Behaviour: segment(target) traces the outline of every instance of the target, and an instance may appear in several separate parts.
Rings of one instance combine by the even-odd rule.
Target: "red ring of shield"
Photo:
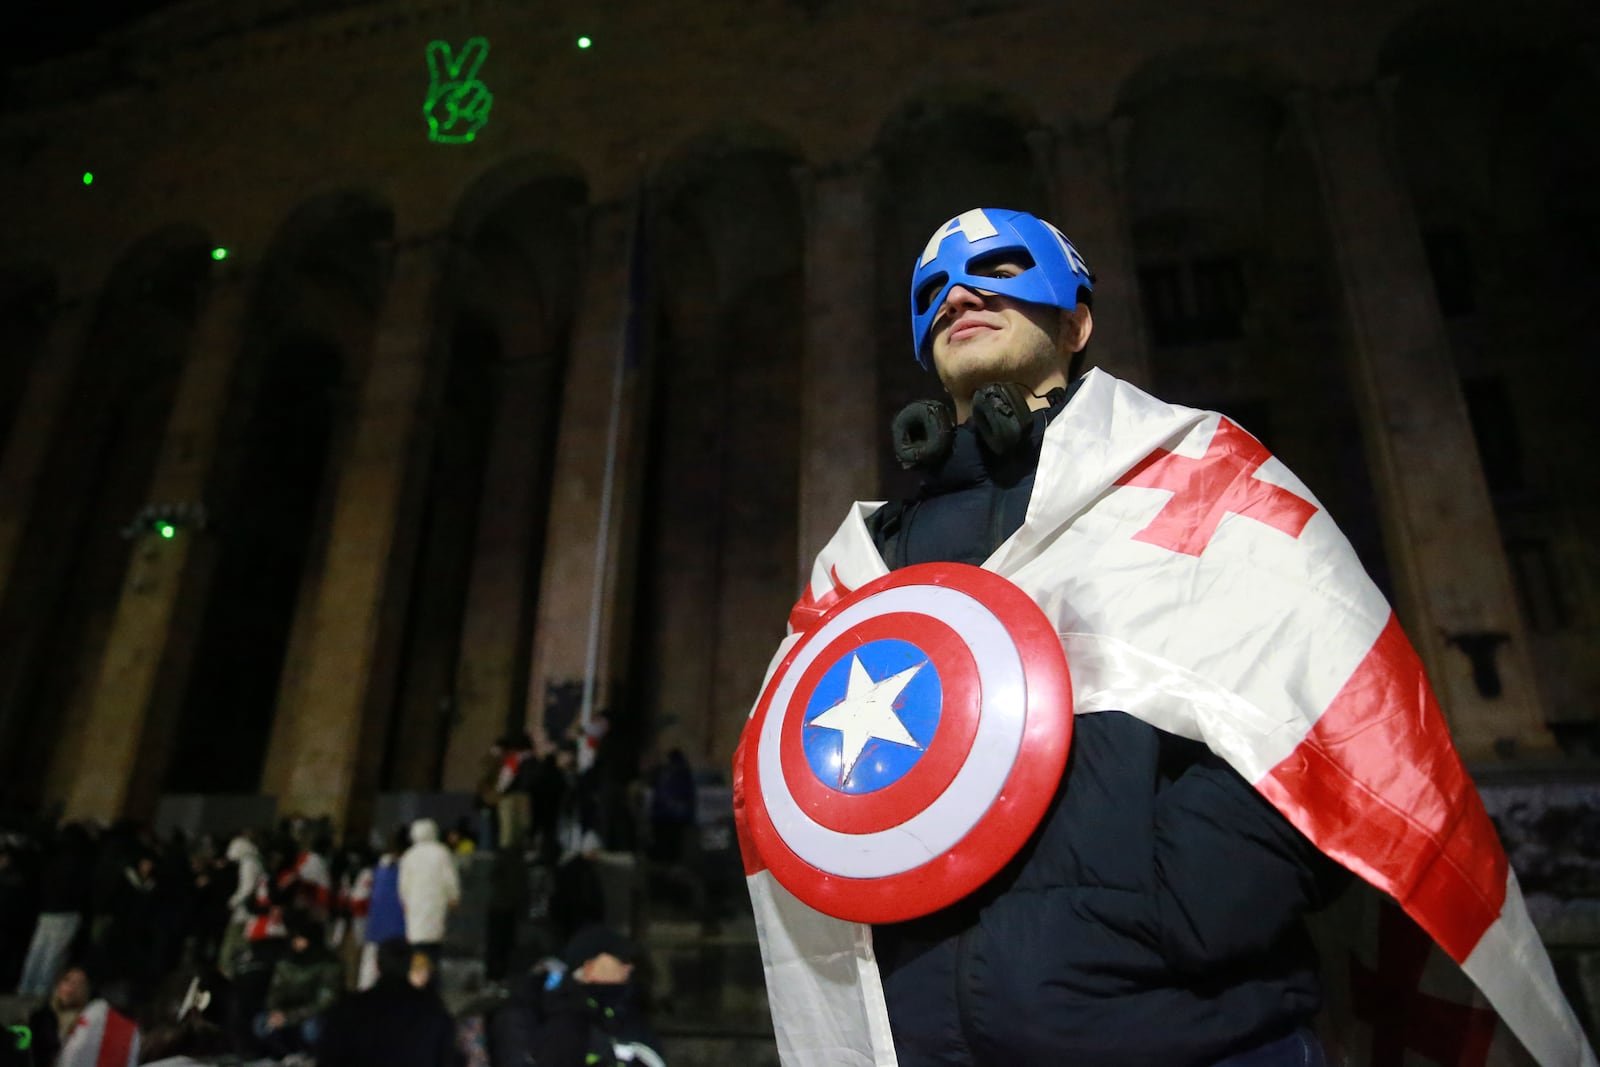
[[[1071,683],[1065,656],[1054,628],[1030,597],[1001,576],[965,564],[933,563],[906,567],[867,584],[838,602],[812,626],[813,635],[844,609],[884,590],[909,585],[940,585],[968,594],[985,606],[1013,637],[1022,666],[1028,706],[1019,751],[998,796],[967,834],[946,852],[910,870],[878,878],[849,878],[818,870],[790,850],[772,822],[765,805],[756,744],[742,746],[746,830],[761,859],[782,885],[809,906],[840,919],[868,923],[898,922],[925,915],[957,901],[983,884],[1012,858],[1041,820],[1064,771],[1073,726]],[[806,636],[791,649],[769,681],[746,728],[747,736],[759,737],[771,708],[772,696],[809,640]]]
[[[977,732],[979,703],[978,668],[967,645],[951,627],[933,617],[906,611],[871,617],[842,634],[817,656],[800,680],[788,708],[783,710],[782,763],[787,789],[807,815],[823,827],[843,833],[868,834],[892,828],[931,803],[945,790],[958,772]],[[818,780],[806,758],[803,742],[807,704],[822,676],[855,648],[886,637],[909,642],[926,654],[938,675],[943,696],[937,730],[924,755],[896,782],[872,793],[852,794],[831,788]]]

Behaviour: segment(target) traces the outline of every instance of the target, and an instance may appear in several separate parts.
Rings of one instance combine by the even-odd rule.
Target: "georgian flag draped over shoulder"
[[[1092,371],[1048,430],[1027,519],[984,565],[1028,592],[1057,626],[1070,664],[1077,713],[1122,710],[1164,730],[1206,742],[1324,851],[1391,897],[1464,971],[1543,1067],[1576,1067],[1597,1062],[1559,989],[1494,829],[1452,743],[1418,658],[1352,548],[1307,488],[1251,436],[1218,413],[1168,405],[1099,371]],[[740,829],[781,1053],[792,1064],[894,1064],[869,929],[820,915],[796,901],[768,873]],[[888,572],[864,524],[877,505],[857,503],[819,558],[768,675],[804,631],[844,593]],[[743,810],[736,756],[735,808]]]

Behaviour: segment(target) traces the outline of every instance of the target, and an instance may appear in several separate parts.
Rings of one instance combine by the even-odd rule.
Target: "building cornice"
[[[452,15],[527,7],[526,0],[266,0],[245,6],[233,0],[191,0],[153,13],[100,39],[93,47],[12,71],[8,108],[12,116],[53,112],[61,105],[80,105],[125,93],[145,91],[229,71],[277,64],[292,54],[310,54],[347,48],[354,42],[412,28]]]

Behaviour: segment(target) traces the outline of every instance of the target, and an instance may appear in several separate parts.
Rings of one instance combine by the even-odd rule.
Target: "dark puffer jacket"
[[[876,927],[874,940],[901,1067],[941,1064],[1071,1063],[1077,1067],[1202,1066],[1280,1038],[1309,1019],[1319,1005],[1314,956],[1300,917],[1330,900],[1347,878],[1241,778],[1201,744],[1173,736],[1118,711],[1079,715],[1065,776],[1038,830],[1005,870],[965,900],[920,920]],[[929,477],[919,498],[882,509],[871,523],[877,545],[892,568],[943,559],[979,564],[1021,524],[1030,497],[1044,428],[1062,407],[1035,414],[1030,443],[1021,453],[1000,460],[986,453],[963,427],[948,460]]]
[[[538,970],[513,981],[509,1000],[496,1011],[489,1024],[493,1067],[611,1067],[626,1063],[646,1065],[662,1063],[659,1041],[643,1016],[638,992],[632,984],[593,985]]]

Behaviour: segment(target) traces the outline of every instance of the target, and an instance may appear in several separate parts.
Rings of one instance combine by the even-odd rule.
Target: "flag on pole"
[[[633,214],[627,237],[627,288],[612,377],[608,411],[607,442],[586,643],[585,669],[579,717],[581,737],[578,759],[579,773],[586,773],[593,765],[599,740],[592,730],[599,671],[601,618],[611,541],[618,459],[624,412],[624,382],[640,365],[648,267],[645,243],[647,232],[647,202],[642,182],[633,204]]]
[[[1206,742],[1321,849],[1386,894],[1465,972],[1539,1065],[1577,1067],[1597,1062],[1560,990],[1489,818],[1457,754],[1418,658],[1349,544],[1303,482],[1225,416],[1162,402],[1099,371],[1092,371],[1047,431],[1027,518],[984,565],[1026,591],[1055,624],[1070,663],[1077,714],[1118,709],[1175,734]],[[762,938],[775,1025],[786,1064],[895,1063],[868,929],[810,912],[773,878],[742,832],[747,876]],[[820,556],[768,675],[829,602],[887,572],[864,522],[877,505],[857,504]],[[742,759],[735,757],[735,810],[743,811]]]

